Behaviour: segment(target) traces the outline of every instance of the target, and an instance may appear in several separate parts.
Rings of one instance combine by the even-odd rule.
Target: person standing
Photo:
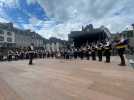
[[[74,50],[74,54],[72,55],[74,55],[74,59],[77,59],[78,55],[78,51],[76,47]]]
[[[12,50],[9,50],[8,53],[8,61],[12,61]]]
[[[87,46],[86,52],[86,56],[87,60],[90,60],[91,53],[91,49],[90,46]]]
[[[92,44],[91,51],[92,60],[95,61],[96,59],[96,45],[94,44]]]
[[[111,58],[111,45],[110,41],[106,40],[106,43],[104,48],[105,50],[106,62],[106,63],[110,63],[111,61],[110,56]]]
[[[125,39],[124,38],[121,34],[119,38],[119,39],[116,45],[117,51],[118,49],[118,54],[121,60],[121,63],[118,65],[122,66],[126,66],[125,57],[124,57],[126,46],[127,48],[127,40]]]
[[[103,51],[103,44],[101,43],[99,43],[97,47],[97,52],[98,50],[97,54],[98,52],[98,58],[100,62],[102,61]]]
[[[29,65],[32,65],[33,63],[34,51],[34,46],[32,42],[29,48]]]
[[[0,53],[0,61],[3,61],[3,56],[1,50]]]
[[[81,46],[80,51],[80,57],[82,61],[84,57],[84,55],[83,46],[82,48]]]

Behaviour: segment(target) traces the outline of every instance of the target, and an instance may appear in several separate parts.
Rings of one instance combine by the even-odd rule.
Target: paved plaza
[[[112,58],[112,62],[111,64],[107,64],[103,62],[82,60],[84,61],[78,60],[73,60],[65,61],[67,60],[47,59],[38,59],[34,60],[34,64],[33,66],[29,66],[27,61],[26,60],[22,61],[4,62],[0,62],[0,100],[134,100],[134,70],[127,66],[126,67],[122,67],[118,66],[119,60],[116,56]]]

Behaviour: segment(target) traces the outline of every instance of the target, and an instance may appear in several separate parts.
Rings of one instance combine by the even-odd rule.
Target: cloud
[[[12,6],[13,7],[17,5],[18,0],[0,0],[0,3],[5,5],[5,4],[9,6]]]
[[[27,11],[32,11],[23,9],[23,11],[25,11],[27,15],[31,15],[30,16],[28,20],[28,23],[23,23],[22,19],[21,18],[22,24],[22,26],[25,28],[30,28],[38,32],[45,37],[50,38],[48,37],[55,36],[59,38],[66,39],[71,30],[80,30],[82,26],[83,25],[90,24],[94,24],[95,27],[99,27],[102,25],[104,25],[109,28],[111,32],[119,32],[125,29],[126,27],[134,22],[134,15],[133,11],[134,9],[134,5],[133,7],[134,1],[132,0],[115,0],[117,1],[111,0],[23,0],[26,1],[29,6],[31,5],[35,5],[39,4],[40,5],[38,9],[40,9],[41,6],[47,15],[45,15],[49,18],[45,20],[36,16],[38,14],[36,13],[33,14]],[[17,6],[20,0],[7,0],[9,1],[3,0],[2,1],[13,3],[13,1],[14,1]]]
[[[6,19],[2,18],[0,18],[0,22],[5,22],[3,23],[8,22]]]
[[[68,34],[71,30],[78,30],[80,29],[82,25],[90,24],[91,23],[95,25],[95,27],[100,27],[98,26],[104,25],[109,28],[112,32],[116,32],[121,31],[129,24],[130,24],[134,21],[133,16],[134,18],[133,9],[134,9],[133,5],[134,1],[132,0],[115,0],[117,1],[111,0],[70,0],[37,0],[38,3],[43,7],[47,14],[50,18],[54,18],[56,19],[55,22],[62,22],[59,24],[54,26],[47,29],[43,28],[39,31],[40,33],[43,32],[44,36],[55,36],[66,39]],[[42,26],[46,27],[45,26],[46,24]]]
[[[47,38],[52,37],[57,37],[62,39],[66,39],[67,41],[67,37],[70,32],[70,30],[75,30],[80,29],[82,24],[81,23],[79,24],[77,23],[76,25],[70,22],[71,23],[67,22],[69,23],[64,23],[55,25],[52,27],[45,27],[45,25],[44,23],[44,28],[41,30],[37,32],[42,33],[43,36],[44,34]],[[51,24],[50,22],[49,26]]]
[[[27,0],[28,5],[29,4],[34,3],[36,3],[36,0]]]

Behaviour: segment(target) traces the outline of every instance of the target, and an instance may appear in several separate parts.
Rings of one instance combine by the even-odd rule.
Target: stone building
[[[33,43],[35,47],[44,47],[44,38],[35,32],[31,32],[30,30],[24,30],[13,27],[13,24],[11,23],[0,23],[0,47],[5,47],[9,48],[10,47],[14,48],[27,47],[32,43]]]
[[[23,47],[21,48],[26,47],[27,47],[32,43],[33,43],[35,47],[43,47],[44,45],[44,38],[40,36],[40,35],[35,32],[31,32],[30,30],[21,30],[16,28],[14,29],[15,33],[15,37],[16,47]]]
[[[47,51],[52,51],[57,52],[64,48],[66,48],[66,45],[67,41],[55,38],[56,37],[52,37],[48,40],[47,41],[45,46]]]
[[[11,23],[0,23],[0,47],[14,47],[15,45],[15,34],[13,30],[13,24]]]
[[[128,28],[120,33],[121,34],[125,37],[124,38],[129,40],[129,46],[133,48],[134,50],[134,24],[132,24],[131,27]],[[116,35],[116,37],[117,37],[117,36]]]
[[[122,32],[123,36],[127,39],[129,39],[129,46],[133,47],[134,49],[134,30],[127,30]]]

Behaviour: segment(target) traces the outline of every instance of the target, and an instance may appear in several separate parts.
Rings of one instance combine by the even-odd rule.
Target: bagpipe
[[[124,41],[119,40],[117,41],[113,41],[112,44],[114,47],[119,48],[123,48],[127,47],[128,43],[129,45],[129,40],[127,39],[122,40]]]
[[[130,44],[129,43],[129,40],[127,39],[125,39],[123,43],[126,45]]]

